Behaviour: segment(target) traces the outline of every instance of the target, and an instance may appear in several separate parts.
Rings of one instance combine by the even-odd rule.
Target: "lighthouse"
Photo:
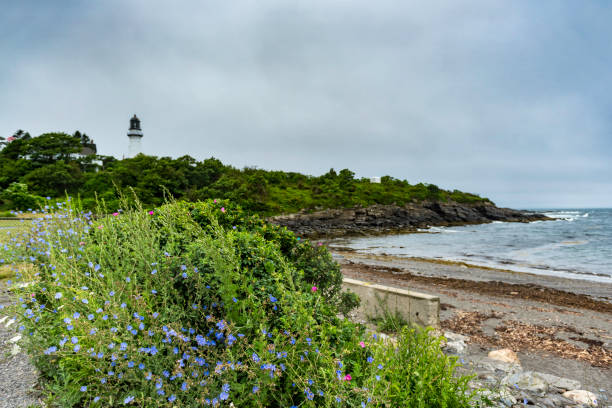
[[[143,136],[143,132],[142,132],[139,118],[135,114],[130,120],[130,127],[128,131],[127,135],[129,139],[128,154],[128,158],[132,158],[141,153],[141,140]]]

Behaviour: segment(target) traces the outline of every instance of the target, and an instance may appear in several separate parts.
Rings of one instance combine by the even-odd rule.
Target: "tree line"
[[[318,177],[294,172],[272,171],[248,167],[240,169],[224,164],[214,157],[199,161],[187,155],[178,158],[149,156],[141,154],[133,158],[119,160],[111,156],[98,155],[93,141],[84,133],[47,133],[34,137],[22,130],[7,138],[0,138],[0,207],[4,209],[35,209],[48,198],[63,198],[66,194],[79,198],[85,208],[92,208],[102,199],[110,209],[118,208],[118,193],[134,191],[143,204],[153,207],[162,204],[168,194],[177,199],[196,201],[211,198],[229,199],[240,205],[247,211],[267,216],[276,214],[332,208],[342,208],[380,204],[403,204],[415,201],[454,201],[462,203],[475,203],[489,200],[470,193],[440,189],[434,184],[414,184],[388,176],[382,177],[380,183],[371,183],[369,179],[357,179],[352,171],[344,169],[337,172],[333,169]]]

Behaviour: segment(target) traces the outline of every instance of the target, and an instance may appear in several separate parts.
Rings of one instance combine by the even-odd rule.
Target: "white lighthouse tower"
[[[128,154],[128,158],[132,158],[142,152],[141,147],[141,140],[143,136],[143,133],[141,129],[140,121],[135,114],[130,120],[130,127],[128,131],[127,135],[129,139]]]

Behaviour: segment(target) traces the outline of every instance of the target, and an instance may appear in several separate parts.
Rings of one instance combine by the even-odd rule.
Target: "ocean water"
[[[599,281],[612,283],[612,209],[584,209],[544,210],[540,209],[535,210],[550,217],[555,221],[539,221],[528,223],[495,222],[488,224],[453,227],[432,227],[417,233],[355,238],[341,244],[363,253],[386,254],[398,256],[431,258],[466,262],[471,264],[495,267],[517,271]]]

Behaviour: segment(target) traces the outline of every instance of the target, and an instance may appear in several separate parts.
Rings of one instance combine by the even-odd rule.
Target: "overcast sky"
[[[310,0],[202,1],[0,1],[0,135],[7,136],[22,128],[35,135],[50,131],[84,131],[97,142],[99,153],[120,157],[126,153],[129,118],[135,113],[142,119],[144,153],[176,157],[188,154],[200,160],[213,156],[236,167],[253,166],[319,175],[331,169],[351,168],[360,177],[385,175],[478,193],[502,205],[522,208],[612,206],[612,1],[490,1],[354,1]]]

